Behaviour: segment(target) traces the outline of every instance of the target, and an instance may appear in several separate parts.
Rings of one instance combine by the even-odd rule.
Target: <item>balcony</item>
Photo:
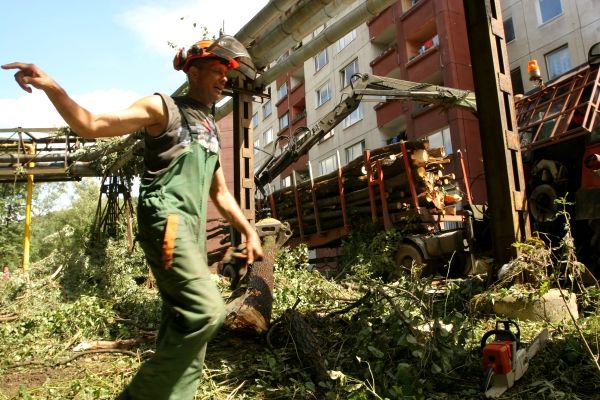
[[[410,37],[424,28],[424,22],[434,19],[434,11],[431,0],[420,0],[409,7],[403,8],[403,13],[399,16],[404,32],[409,33],[405,36]]]
[[[305,110],[301,112],[300,112],[292,117],[291,126],[291,132],[295,132],[298,128],[302,127],[306,127],[306,112]]]
[[[406,107],[404,103],[399,101],[393,101],[391,102],[379,103],[373,108],[376,110],[377,124],[380,129],[393,133],[397,133],[405,129],[406,121]]]
[[[393,4],[373,19],[368,22],[367,23],[369,30],[369,34],[372,42],[376,44],[386,44],[393,40],[395,36],[395,26],[397,10],[397,4]]]
[[[288,95],[289,99],[289,103],[291,107],[302,109],[305,108],[305,87],[304,82],[300,82],[295,86],[293,87]]]
[[[389,76],[393,75],[392,71],[399,69],[399,58],[396,45],[394,45],[386,50],[379,56],[369,63],[371,67],[373,75],[385,76]]]
[[[448,113],[444,112],[441,106],[431,105],[424,105],[419,110],[415,110],[416,107],[413,104],[413,112],[410,114],[413,121],[413,128],[414,134],[420,136],[421,134],[431,132],[442,128],[449,125]]]
[[[415,56],[408,61],[406,65],[407,75],[407,80],[415,82],[425,82],[429,81],[431,77],[441,70],[439,51],[438,46],[432,46],[424,51],[424,52]]]

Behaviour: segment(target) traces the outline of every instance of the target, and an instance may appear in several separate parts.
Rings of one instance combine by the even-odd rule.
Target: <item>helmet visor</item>
[[[249,54],[246,49],[238,40],[231,36],[227,35],[223,35],[213,42],[206,50],[208,52],[217,57],[230,60],[234,60],[240,65],[236,68],[247,77],[250,79],[256,79],[256,69]]]

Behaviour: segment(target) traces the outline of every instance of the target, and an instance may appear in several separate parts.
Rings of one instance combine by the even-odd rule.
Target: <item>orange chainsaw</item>
[[[484,381],[483,389],[487,398],[497,398],[514,385],[514,382],[521,378],[529,366],[529,361],[541,348],[548,339],[548,332],[546,328],[536,336],[527,347],[521,343],[519,326],[513,320],[502,320],[496,322],[496,329],[486,332],[481,341],[481,349],[483,357]],[[487,343],[491,337],[495,337],[493,341]]]

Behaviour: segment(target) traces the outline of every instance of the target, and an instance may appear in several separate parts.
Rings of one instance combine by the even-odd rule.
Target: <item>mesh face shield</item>
[[[231,59],[236,61],[239,65],[236,69],[250,79],[256,79],[256,69],[249,54],[244,46],[236,39],[232,36],[227,35],[223,35],[216,40],[205,50],[217,57],[229,60]]]

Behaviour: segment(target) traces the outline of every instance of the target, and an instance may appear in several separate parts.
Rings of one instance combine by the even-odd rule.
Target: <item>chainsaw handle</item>
[[[516,342],[520,344],[520,329],[517,323],[512,320],[508,319],[510,320],[500,320],[496,322],[496,328],[497,330],[501,329],[499,325],[503,325],[503,330],[513,333],[516,338]],[[511,328],[511,326],[515,328],[517,332],[514,332]]]
[[[510,340],[515,343],[517,342],[517,338],[515,334],[511,331],[509,330],[495,329],[487,332],[482,337],[480,346],[482,353],[484,348],[487,343],[488,338],[492,336],[498,336],[502,335],[503,339],[507,339]]]

